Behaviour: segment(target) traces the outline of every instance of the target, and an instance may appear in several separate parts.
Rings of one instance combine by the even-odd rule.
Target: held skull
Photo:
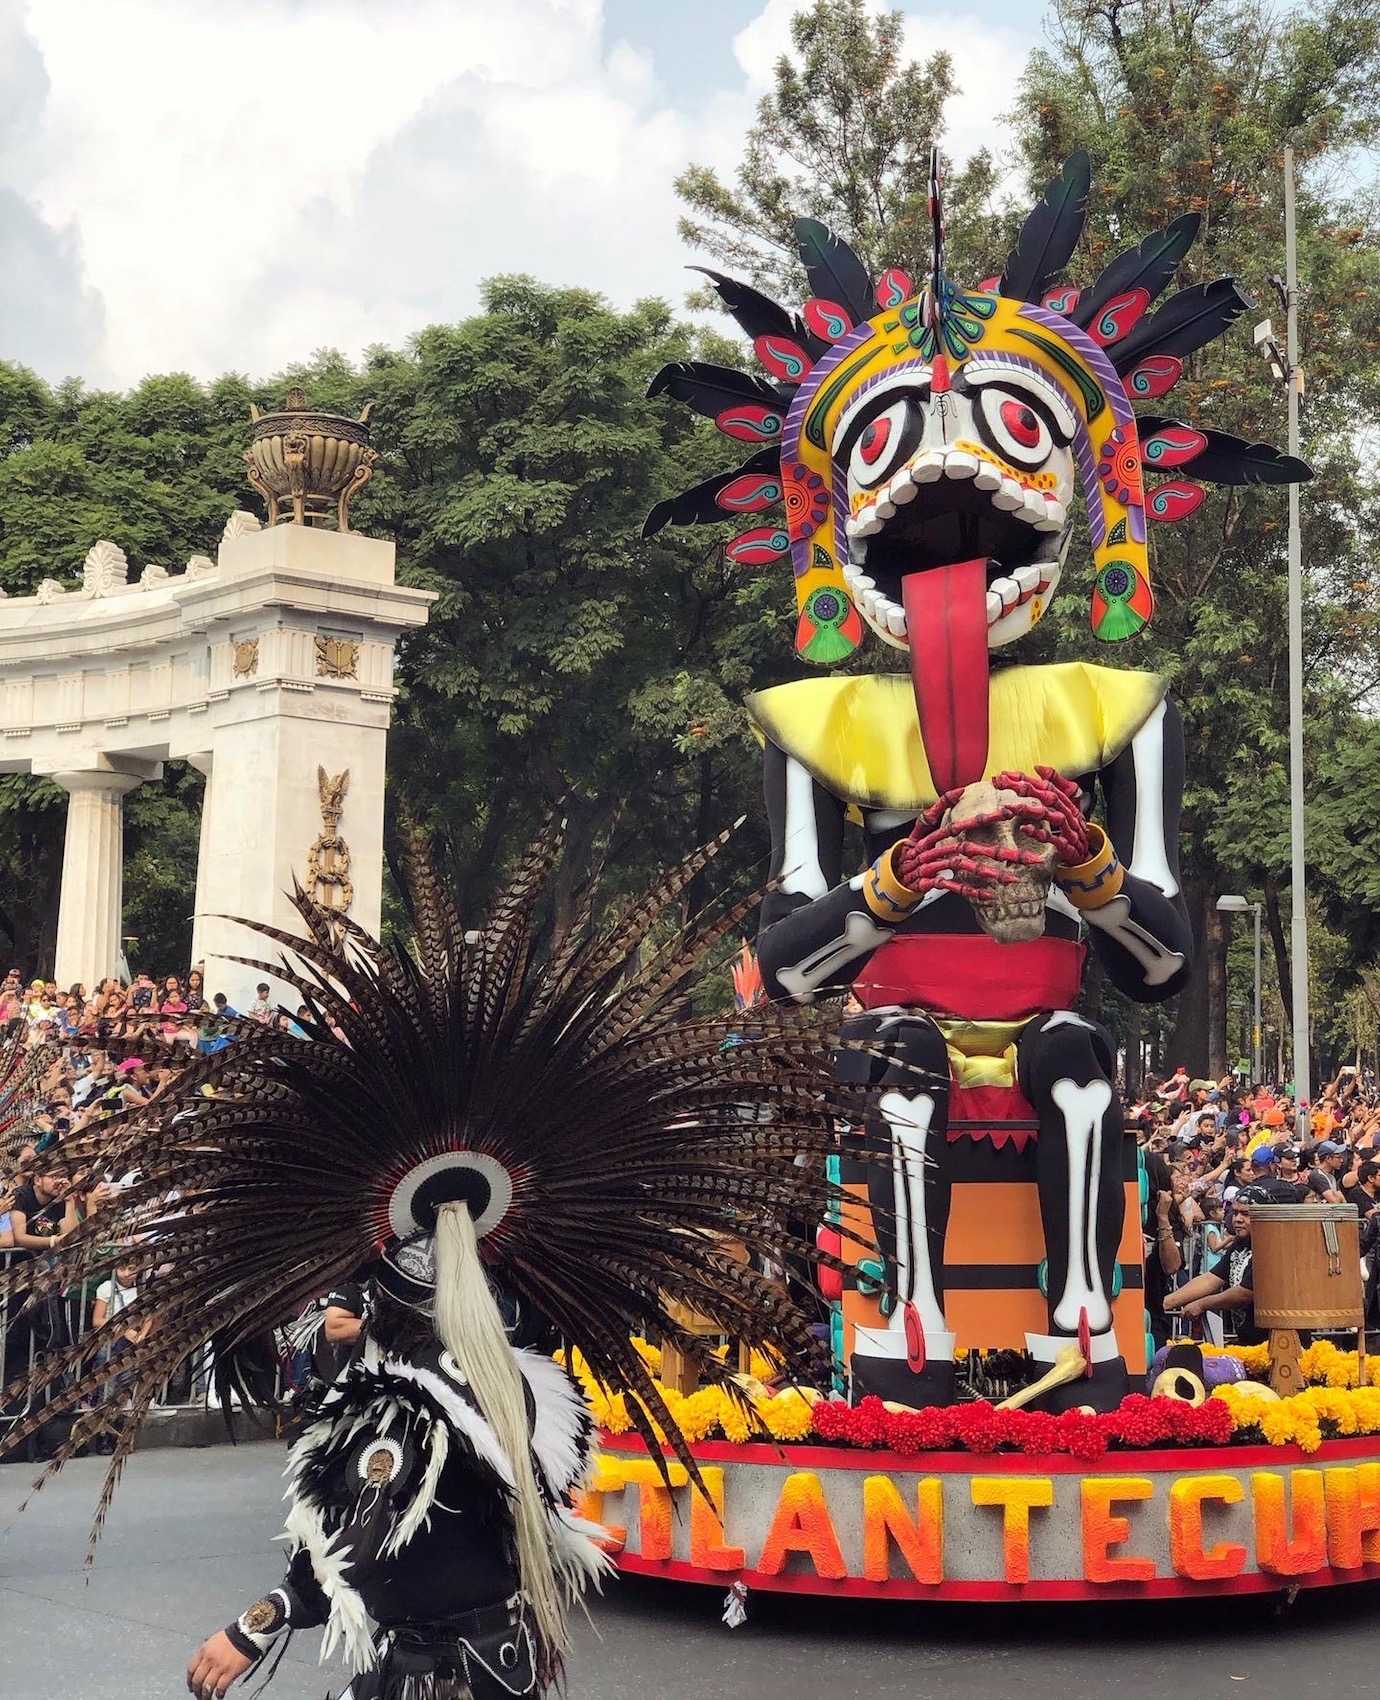
[[[1016,875],[1014,883],[994,883],[988,896],[970,901],[984,932],[1001,943],[1028,942],[1042,936],[1046,925],[1046,901],[1053,876],[1055,848],[1018,832],[1019,818],[1006,811],[997,820],[981,820],[999,809],[1009,811],[1021,801],[1016,792],[997,788],[985,780],[968,785],[944,817],[948,830],[966,843],[990,848],[1039,853],[1039,862],[995,862],[991,865],[1008,869]]]

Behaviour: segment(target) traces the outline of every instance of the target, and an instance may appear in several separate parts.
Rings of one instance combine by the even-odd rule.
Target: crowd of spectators
[[[1163,1081],[1150,1079],[1128,1113],[1138,1132],[1145,1178],[1146,1303],[1152,1331],[1160,1344],[1173,1332],[1190,1332],[1216,1342],[1229,1335],[1246,1344],[1264,1339],[1252,1316],[1250,1237],[1253,1207],[1310,1203],[1353,1204],[1359,1214],[1368,1328],[1380,1325],[1380,1099],[1374,1080],[1347,1066],[1327,1085],[1301,1118],[1289,1091],[1239,1082],[1231,1075],[1217,1081],[1194,1079],[1181,1067]]]
[[[223,992],[207,996],[202,971],[154,978],[142,972],[130,982],[112,976],[91,989],[76,984],[64,991],[53,981],[26,981],[12,968],[0,985],[0,1030],[34,1053],[38,1072],[23,1125],[0,1150],[0,1271],[13,1263],[53,1252],[76,1228],[110,1203],[131,1180],[92,1160],[92,1134],[113,1115],[151,1103],[192,1060],[233,1044],[242,1019],[302,1029],[272,1003],[269,984],[260,984],[246,1011],[235,1010]],[[127,1308],[139,1297],[135,1270],[119,1261],[121,1245],[112,1243],[110,1277],[94,1289],[25,1309],[0,1301],[0,1350],[3,1354],[3,1383],[22,1370],[28,1358]],[[75,1147],[80,1142],[82,1162],[64,1161],[64,1146]]]
[[[1251,1309],[1250,1212],[1261,1204],[1350,1203],[1359,1211],[1366,1275],[1367,1325],[1380,1326],[1380,1100],[1374,1079],[1346,1067],[1301,1119],[1287,1090],[1247,1084],[1230,1075],[1216,1081],[1194,1079],[1181,1067],[1164,1080],[1150,1079],[1127,1113],[1140,1147],[1143,1178],[1146,1310],[1157,1343],[1185,1332],[1212,1340],[1259,1340]],[[0,1028],[42,1056],[42,1069],[23,1143],[0,1149],[0,1265],[51,1252],[131,1181],[90,1160],[92,1130],[116,1114],[151,1103],[192,1059],[234,1043],[243,1019],[303,1029],[274,1003],[266,983],[242,1013],[221,992],[207,998],[202,971],[185,976],[109,978],[93,989],[24,979],[12,969],[0,985]],[[109,1278],[91,1293],[72,1294],[21,1320],[0,1307],[0,1338],[7,1381],[35,1351],[130,1307],[139,1296],[136,1273],[112,1243]],[[326,1355],[351,1345],[362,1307],[333,1293],[321,1301],[329,1324],[318,1343]],[[82,1166],[63,1162],[63,1145],[81,1138]]]

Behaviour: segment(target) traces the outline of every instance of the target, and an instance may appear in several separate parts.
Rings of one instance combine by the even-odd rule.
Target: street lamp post
[[[1263,1078],[1262,1025],[1262,974],[1261,929],[1262,904],[1258,901],[1252,902],[1239,895],[1220,895],[1215,906],[1222,913],[1242,913],[1253,910],[1254,928],[1254,992],[1253,1015],[1253,1084],[1259,1084]]]
[[[1291,989],[1296,1132],[1303,1134],[1311,1095],[1311,1033],[1306,883],[1303,754],[1302,550],[1298,485],[1289,485],[1288,576],[1288,611],[1291,870]],[[1286,313],[1286,343],[1281,351],[1268,320],[1256,327],[1255,344],[1269,363],[1272,374],[1287,390],[1289,453],[1297,458],[1300,450],[1299,406],[1304,387],[1304,373],[1299,361],[1297,314],[1298,296],[1294,161],[1293,148],[1284,146],[1285,280],[1272,279]]]

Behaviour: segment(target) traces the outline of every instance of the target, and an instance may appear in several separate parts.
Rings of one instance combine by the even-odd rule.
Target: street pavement
[[[1301,1598],[1288,1613],[1259,1598],[1121,1607],[897,1607],[753,1596],[750,1623],[734,1632],[719,1624],[719,1591],[629,1580],[619,1583],[594,1607],[597,1629],[582,1624],[570,1670],[569,1700],[987,1700],[1079,1700],[1083,1696],[1125,1696],[1132,1700],[1306,1700],[1321,1692],[1364,1694],[1373,1690],[1380,1588],[1359,1586]],[[278,1580],[282,1448],[251,1444],[146,1452],[130,1462],[90,1573],[83,1568],[88,1524],[100,1486],[101,1460],[78,1460],[18,1515],[34,1470],[20,1463],[0,1467],[0,1695],[5,1700],[176,1700],[188,1651]],[[296,1636],[268,1694],[268,1700],[321,1700],[344,1685],[338,1671],[317,1667],[317,1635]]]

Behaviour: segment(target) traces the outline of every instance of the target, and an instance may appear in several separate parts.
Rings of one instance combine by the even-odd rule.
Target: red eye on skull
[[[1041,427],[1039,418],[1030,407],[1015,399],[1007,399],[1001,403],[1000,412],[1001,421],[1013,439],[1024,447],[1034,448],[1040,443]]]
[[[866,465],[874,465],[881,457],[891,436],[892,422],[890,418],[884,415],[873,420],[863,432],[858,444],[858,452],[861,459]]]

